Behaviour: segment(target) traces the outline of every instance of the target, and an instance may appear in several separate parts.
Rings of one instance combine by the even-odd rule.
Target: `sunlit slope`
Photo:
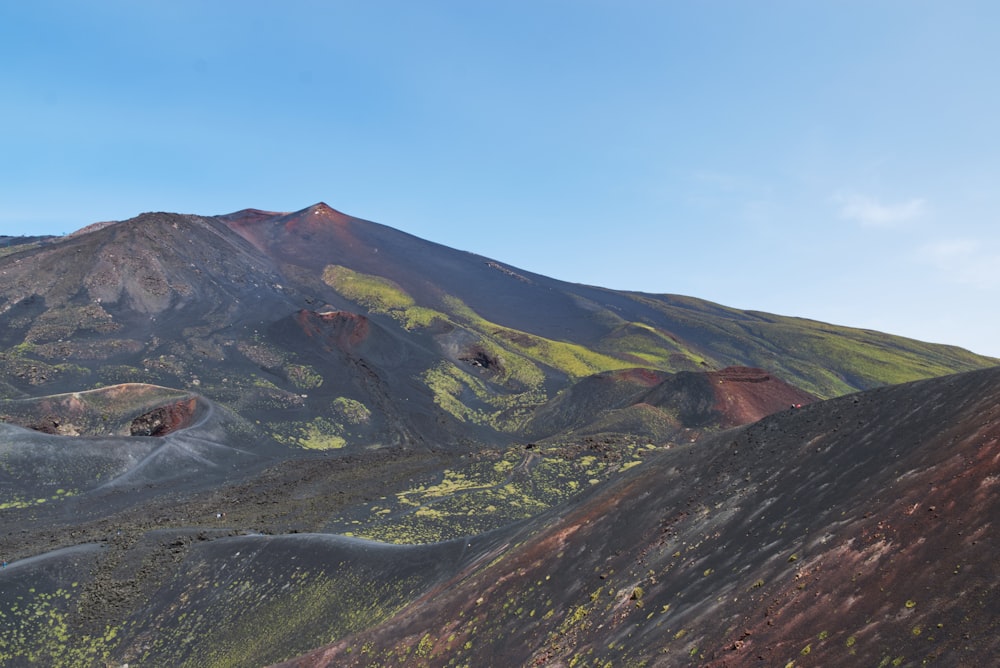
[[[313,272],[321,272],[323,282],[355,306],[390,315],[405,329],[428,327],[437,319],[471,332],[487,354],[495,347],[571,378],[627,367],[647,367],[671,371],[717,369],[735,365],[765,368],[819,396],[827,397],[872,387],[990,366],[997,362],[954,347],[924,343],[900,337],[795,318],[734,309],[691,297],[625,292],[563,282],[518,269],[489,258],[450,249],[377,224],[346,216],[321,204],[280,218],[257,217],[253,222],[231,223],[244,235],[272,255],[301,264],[308,257]]]

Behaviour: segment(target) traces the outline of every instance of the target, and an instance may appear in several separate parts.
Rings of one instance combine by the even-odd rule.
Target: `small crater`
[[[191,425],[196,406],[196,399],[190,399],[159,407],[134,419],[130,426],[130,436],[151,436],[158,437],[166,435]]]

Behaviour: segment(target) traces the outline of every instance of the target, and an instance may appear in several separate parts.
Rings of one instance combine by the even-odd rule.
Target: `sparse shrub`
[[[324,381],[323,376],[317,372],[311,367],[305,365],[295,364],[290,364],[285,367],[286,372],[290,381],[298,388],[303,389],[315,389],[321,386]]]
[[[365,405],[358,401],[350,398],[341,396],[337,398],[333,401],[333,407],[338,416],[342,418],[345,422],[352,424],[365,424],[371,421],[371,412]]]

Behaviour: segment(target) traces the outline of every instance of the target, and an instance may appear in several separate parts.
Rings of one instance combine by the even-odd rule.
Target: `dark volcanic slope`
[[[338,310],[375,310],[379,319],[400,306],[386,299],[385,282],[423,309],[430,309],[481,336],[486,332],[508,344],[537,347],[541,340],[575,343],[618,360],[617,368],[647,366],[673,371],[737,365],[763,367],[790,379],[798,378],[831,393],[979,366],[992,362],[955,349],[791,318],[737,310],[686,297],[619,292],[566,283],[523,272],[484,257],[447,248],[388,227],[342,214],[321,203],[291,214],[247,210],[216,218],[151,212],[128,221],[100,224],[59,241],[29,248],[1,261],[0,306],[7,316],[0,342],[32,344],[45,360],[91,359],[144,346],[147,353],[157,352],[151,332],[166,340],[178,334],[200,342],[192,351],[215,360],[226,341],[220,325],[248,326],[307,307],[316,309],[330,303]],[[601,370],[610,360],[588,359],[582,366],[566,365],[563,352],[534,358],[574,377]],[[60,369],[47,376],[13,374],[41,384],[53,383]],[[330,268],[347,268],[351,273],[339,282]],[[808,369],[824,365],[823,374]],[[518,334],[536,338],[519,341]]]
[[[228,410],[200,396],[146,386],[119,386],[85,393],[40,399],[0,402],[0,479],[3,483],[2,514],[0,521],[0,553],[8,558],[29,556],[39,549],[36,533],[67,528],[155,500],[166,506],[183,494],[206,489],[238,478],[287,456],[287,451]]]
[[[473,442],[505,445],[515,439],[536,408],[573,383],[594,374],[640,368],[653,372],[712,371],[734,366],[758,367],[820,398],[885,384],[979,368],[997,362],[958,349],[792,318],[731,309],[692,298],[622,292],[571,284],[520,271],[488,258],[444,247],[318,204],[293,214],[249,210],[213,217],[150,212],[123,222],[97,224],[67,237],[9,247],[0,262],[0,398],[37,397],[123,383],[149,383],[198,393],[233,409],[291,448],[466,445]],[[641,425],[656,417],[641,404],[613,423]]]
[[[553,517],[535,522],[503,557],[473,573],[460,575],[432,600],[420,600],[380,625],[288,664],[298,666],[384,665],[411,661],[418,665],[605,665],[710,666],[987,665],[1000,653],[1000,602],[996,565],[998,542],[994,524],[1000,516],[1000,369],[871,391],[778,414],[749,427],[664,453]]]
[[[799,319],[732,309],[689,297],[621,292],[568,283],[523,271],[488,258],[447,248],[378,224],[348,216],[321,203],[290,215],[248,210],[218,217],[267,255],[278,259],[285,267],[307,267],[314,272],[334,264],[368,276],[381,277],[402,288],[419,305],[460,317],[449,298],[470,307],[483,321],[547,339],[573,342],[632,363],[624,366],[652,366],[672,371],[733,366],[764,367],[823,397],[884,384],[888,372],[893,383],[931,375],[978,368],[975,358],[960,350],[933,346],[873,332],[847,329]]]
[[[337,310],[328,305],[354,306],[304,269],[281,265],[279,257],[264,254],[218,219],[153,212],[0,258],[0,312],[0,387],[8,397],[26,397],[78,391],[102,384],[140,382],[198,391],[261,423],[278,439],[293,445],[304,443],[309,429],[335,444],[449,442],[455,438],[442,427],[452,419],[437,408],[418,375],[438,362],[438,353],[428,350],[427,336],[407,333],[389,319],[342,312],[364,324],[364,335],[353,340],[329,338]],[[404,421],[377,409],[407,398],[416,417]],[[337,406],[357,406],[364,418],[356,423],[337,418]],[[320,426],[303,427],[319,417],[330,418]],[[306,322],[317,310],[327,314]]]

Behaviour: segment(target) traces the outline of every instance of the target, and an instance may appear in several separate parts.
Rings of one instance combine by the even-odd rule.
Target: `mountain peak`
[[[313,231],[332,224],[342,226],[349,220],[349,216],[331,207],[324,202],[319,202],[307,208],[284,216],[280,219],[289,230],[296,229]]]
[[[332,214],[343,215],[342,213],[334,209],[324,202],[321,201],[311,206],[304,210],[306,212],[313,215],[330,215]]]

